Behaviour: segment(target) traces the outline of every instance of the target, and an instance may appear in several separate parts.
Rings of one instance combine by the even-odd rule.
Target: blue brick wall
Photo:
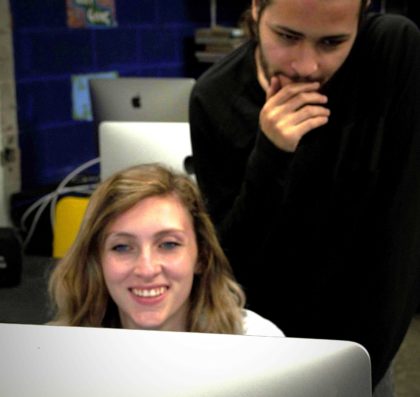
[[[22,190],[57,184],[76,167],[98,155],[96,147],[93,123],[72,120],[71,78],[72,74],[84,74],[111,71],[117,71],[122,76],[152,76],[197,77],[201,70],[195,66],[193,38],[195,28],[209,25],[209,0],[115,0],[117,27],[109,29],[71,29],[67,27],[66,0],[10,0],[14,31],[15,71],[19,129],[22,163]],[[218,0],[218,23],[231,25],[236,23],[241,12],[248,4],[248,0],[231,0],[226,2]]]

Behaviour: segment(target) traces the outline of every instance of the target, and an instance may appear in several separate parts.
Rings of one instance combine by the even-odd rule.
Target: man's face
[[[360,0],[273,0],[263,11],[260,16],[258,10],[258,0],[253,0],[252,14],[258,25],[258,35],[257,62],[260,81],[262,76],[268,84],[272,76],[278,76],[281,86],[296,82],[318,81],[323,85],[336,73],[347,57],[354,43],[357,34],[360,9]]]

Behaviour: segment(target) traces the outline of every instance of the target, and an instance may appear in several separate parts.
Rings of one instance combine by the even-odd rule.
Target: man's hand
[[[266,102],[260,113],[260,127],[264,134],[280,149],[290,152],[294,152],[301,138],[310,131],[327,123],[331,111],[324,106],[327,102],[327,97],[318,92],[320,85],[318,82],[305,83],[291,83],[281,88],[278,77],[272,77],[267,93]]]

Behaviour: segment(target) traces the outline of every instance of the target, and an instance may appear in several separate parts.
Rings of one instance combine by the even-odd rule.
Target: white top
[[[274,323],[252,311],[248,310],[244,310],[244,319],[243,317],[244,325],[244,335],[265,336],[280,336],[284,337],[285,335]]]

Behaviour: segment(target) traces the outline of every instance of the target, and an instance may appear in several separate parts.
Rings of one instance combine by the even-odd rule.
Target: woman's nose
[[[153,277],[157,275],[161,270],[161,261],[159,256],[148,250],[140,253],[136,259],[134,273],[139,276],[144,277]]]

